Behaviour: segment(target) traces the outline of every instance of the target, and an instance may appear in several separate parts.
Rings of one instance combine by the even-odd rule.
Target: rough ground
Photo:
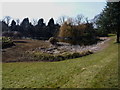
[[[66,52],[76,52],[89,51],[87,50],[94,52],[96,52],[106,47],[107,45],[107,43],[105,43],[111,39],[107,37],[101,37],[100,39],[102,40],[96,44],[85,46],[75,45],[71,45],[67,43],[60,42],[59,41],[58,46],[54,46],[50,45],[50,47],[46,48],[41,47],[31,50],[34,51],[40,51],[44,53],[54,54],[58,54]]]
[[[2,50],[2,59],[3,63],[5,61],[17,60],[18,58],[22,58],[21,57],[24,53],[25,51],[30,50],[34,48],[41,47],[45,47],[46,49],[49,45],[50,44],[44,41],[38,40],[14,40],[15,46],[13,46],[9,48],[7,48]]]
[[[49,42],[48,41],[36,40],[14,40],[15,46],[8,48],[2,50],[2,58],[3,62],[8,62],[13,60],[14,61],[20,59],[26,51],[37,51],[35,50],[47,53],[58,54],[64,52],[80,52],[86,50],[90,50],[94,52],[101,50],[101,49],[106,47],[107,45],[107,43],[105,43],[111,39],[107,37],[103,37],[105,38],[100,38],[104,41],[100,41],[99,43],[93,45],[87,46],[72,45],[65,43],[60,43],[62,42],[58,43],[61,45],[56,47],[55,46],[51,46]]]

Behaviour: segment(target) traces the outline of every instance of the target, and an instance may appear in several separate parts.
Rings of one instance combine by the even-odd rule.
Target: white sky
[[[88,19],[93,19],[95,15],[99,14],[102,10],[104,7],[106,2],[105,1],[103,2],[2,2],[2,17],[0,17],[1,20],[4,16],[10,16],[14,19],[18,18],[22,20],[23,18],[27,17],[31,19],[37,19],[42,18],[46,21],[44,22],[49,22],[47,21],[51,18],[55,18],[53,19],[55,20],[59,19],[57,18],[63,15],[70,16],[70,17],[74,17],[78,14],[83,14],[84,16],[90,18]],[[0,5],[1,7],[1,2]],[[56,0],[58,1],[60,0]]]
[[[1,0],[1,2],[104,2],[109,0]]]

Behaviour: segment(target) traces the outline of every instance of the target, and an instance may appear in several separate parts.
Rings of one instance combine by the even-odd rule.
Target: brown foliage
[[[60,28],[59,37],[62,37],[63,39],[59,41],[67,42],[73,44],[86,44],[84,43],[88,44],[87,43],[89,44],[90,40],[94,40],[95,38],[95,33],[91,23],[82,24],[78,25],[74,25],[68,24],[65,22]]]

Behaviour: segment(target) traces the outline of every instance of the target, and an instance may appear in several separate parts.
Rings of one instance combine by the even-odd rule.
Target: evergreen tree
[[[17,23],[13,20],[12,19],[11,26],[15,26],[16,24]]]
[[[111,23],[110,24],[112,28],[111,29],[115,31],[117,35],[117,37],[116,42],[119,43],[120,42],[119,37],[120,39],[120,2],[111,2],[107,3],[107,11],[106,12],[110,15],[107,17],[110,17]]]
[[[29,31],[30,33],[29,29],[30,31],[30,25],[29,20],[30,19],[26,18],[24,19],[23,19],[22,23],[20,25],[22,29],[21,30],[21,31],[25,37],[29,37],[30,35]]]
[[[49,28],[50,27],[54,26],[54,20],[55,19],[51,18],[48,23]]]
[[[120,39],[120,26],[119,28],[120,24],[120,2],[107,2],[107,4],[105,8],[101,14],[100,13],[98,20],[97,18],[97,23],[95,23],[99,26],[97,27],[103,31],[101,32],[105,32],[103,33],[107,34],[111,32],[114,33],[114,31],[117,35],[116,43],[117,41],[119,43],[120,42],[119,37]]]
[[[16,29],[16,22],[13,20],[12,19],[11,26],[10,27],[12,31],[15,31]]]
[[[0,27],[2,30],[2,32],[6,31],[10,31],[10,29],[7,24],[3,21],[1,22],[0,20],[1,27]]]
[[[45,26],[44,19],[42,18],[38,20],[38,24],[36,25],[41,26]]]

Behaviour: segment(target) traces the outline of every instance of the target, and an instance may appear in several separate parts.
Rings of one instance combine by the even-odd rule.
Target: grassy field
[[[118,44],[114,43],[115,41],[115,37],[111,37],[112,39],[108,42],[109,44],[110,45],[106,48],[94,54],[93,54],[79,58],[66,60],[65,61],[55,62],[33,62],[5,63],[2,64],[3,69],[2,84],[4,88],[113,88],[118,87]]]

